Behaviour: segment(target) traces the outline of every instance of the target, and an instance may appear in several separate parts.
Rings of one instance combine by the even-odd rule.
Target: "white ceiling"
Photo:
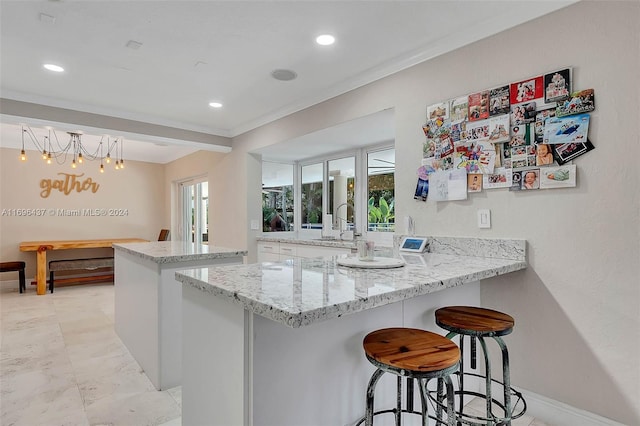
[[[563,7],[576,1],[453,1],[151,1],[17,1],[3,0],[0,4],[0,88],[2,98],[76,110],[222,136],[231,137],[433,57]],[[274,80],[269,73],[278,68],[292,69],[299,75],[296,80],[285,82]],[[323,33],[332,33],[337,39],[333,46],[317,46],[313,39]],[[65,68],[65,73],[55,74],[41,68],[44,62],[57,63]],[[15,124],[17,120],[3,112],[2,123]],[[225,104],[221,109],[212,109],[207,103],[215,100]],[[144,135],[132,135],[140,142],[158,141]],[[142,43],[138,49],[127,48],[128,41]],[[95,134],[110,133],[109,129],[96,129]]]

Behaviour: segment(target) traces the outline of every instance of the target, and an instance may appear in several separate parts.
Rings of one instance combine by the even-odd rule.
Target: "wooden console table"
[[[115,243],[125,243],[148,242],[148,240],[137,238],[115,238],[112,239],[76,240],[42,241],[37,241],[21,242],[19,246],[20,251],[26,252],[33,251],[37,252],[36,278],[37,286],[37,295],[43,295],[46,293],[46,277],[47,267],[46,254],[48,250],[84,249],[87,248],[110,248]]]

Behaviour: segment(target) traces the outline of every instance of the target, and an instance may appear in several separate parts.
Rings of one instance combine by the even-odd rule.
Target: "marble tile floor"
[[[0,353],[0,424],[4,426],[105,425],[122,426],[162,425],[181,426],[181,391],[180,387],[161,392],[156,390],[114,331],[114,292],[111,283],[58,288],[53,294],[38,297],[33,288],[28,288],[26,294],[19,294],[17,289],[0,288]]]
[[[38,297],[32,287],[24,294],[19,294],[16,288],[0,287],[0,426],[83,426],[87,425],[106,426],[142,426],[146,425],[181,426],[181,387],[160,392],[156,390],[114,331],[114,292],[111,283],[58,288],[53,294]],[[512,426],[551,426],[526,415],[513,422]],[[482,409],[483,401],[470,402],[468,410]]]

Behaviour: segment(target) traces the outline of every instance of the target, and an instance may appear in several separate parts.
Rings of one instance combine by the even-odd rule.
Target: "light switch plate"
[[[257,220],[251,220],[250,225],[250,229],[253,230],[259,230],[260,228],[260,222]]]
[[[488,209],[479,209],[477,212],[477,217],[478,227],[481,228],[491,228],[491,217],[490,210]]]

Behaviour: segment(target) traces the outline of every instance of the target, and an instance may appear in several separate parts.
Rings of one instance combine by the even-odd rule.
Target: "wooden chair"
[[[170,230],[168,229],[161,229],[160,233],[158,237],[158,241],[168,241],[170,237]]]
[[[26,263],[22,261],[17,261],[13,262],[0,262],[0,272],[13,272],[17,271],[19,274],[19,292],[22,293],[26,291],[26,287],[25,272]]]

